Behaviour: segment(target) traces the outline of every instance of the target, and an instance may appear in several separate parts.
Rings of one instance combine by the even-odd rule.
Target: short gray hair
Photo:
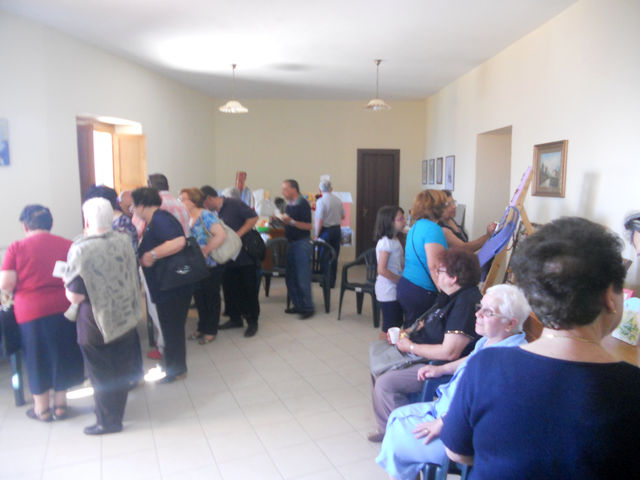
[[[330,181],[328,180],[321,180],[319,184],[319,188],[321,192],[325,192],[325,193],[333,191],[332,190],[332,185]]]
[[[520,288],[514,285],[506,284],[500,284],[489,287],[485,293],[485,296],[490,294],[497,302],[497,306],[499,313],[510,319],[514,319],[518,322],[514,330],[521,331],[524,323],[531,313],[531,308],[524,294]]]
[[[85,220],[92,230],[107,230],[112,228],[113,216],[113,209],[109,201],[103,198],[91,198],[83,203],[82,209]]]

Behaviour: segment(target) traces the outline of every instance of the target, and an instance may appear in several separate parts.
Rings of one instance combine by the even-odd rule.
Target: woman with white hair
[[[135,254],[128,235],[112,230],[113,210],[108,200],[101,198],[93,198],[86,201],[82,207],[85,227],[84,236],[74,242],[69,251],[65,279],[67,299],[77,306],[77,339],[84,357],[94,390],[95,409],[97,420],[95,424],[84,429],[86,435],[98,435],[122,431],[122,423],[130,382],[136,376],[140,362],[140,351],[135,328],[142,315],[140,287]]]
[[[493,347],[508,347],[521,345],[526,343],[525,335],[522,331],[522,325],[531,312],[529,305],[521,290],[513,285],[495,285],[488,289],[483,298],[476,313],[476,332],[483,337],[477,342],[474,350],[467,356],[440,366],[427,365],[418,370],[418,379],[423,380],[453,374],[452,379],[446,384],[439,387],[436,393],[437,397],[434,401],[407,405],[394,410],[389,418],[381,450],[376,460],[391,476],[397,479],[413,480],[427,463],[442,464],[446,458],[445,446],[439,438],[444,421],[458,384],[469,359],[481,350]]]

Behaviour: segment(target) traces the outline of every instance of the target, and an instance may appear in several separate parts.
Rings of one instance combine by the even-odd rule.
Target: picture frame
[[[534,145],[533,170],[534,175],[532,195],[537,196],[565,198],[566,175],[567,159],[568,140],[561,140],[542,144]]]
[[[422,183],[423,185],[427,184],[428,178],[428,160],[424,159],[423,161],[422,159]]]
[[[432,186],[435,182],[435,159],[429,159],[428,168],[428,181],[427,183]]]
[[[455,155],[450,155],[445,157],[444,172],[444,189],[452,191],[454,190],[455,178]]]
[[[443,157],[438,157],[436,160],[435,172],[435,176],[436,180],[435,182],[438,186],[443,184]]]
[[[9,130],[8,119],[0,118],[0,166],[10,166],[9,138]]]

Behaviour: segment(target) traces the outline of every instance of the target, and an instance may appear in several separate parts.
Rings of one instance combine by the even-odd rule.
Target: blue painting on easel
[[[10,164],[9,145],[9,141],[8,120],[0,118],[0,166],[6,166]]]

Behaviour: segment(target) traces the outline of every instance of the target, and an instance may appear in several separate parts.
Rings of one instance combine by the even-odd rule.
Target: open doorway
[[[110,117],[78,116],[76,120],[77,126],[78,152],[81,202],[90,186],[102,184],[113,188],[119,193],[125,190],[131,190],[146,184],[146,154],[145,137],[142,133],[142,126],[137,122]]]
[[[510,200],[511,151],[512,137],[512,127],[509,126],[479,134],[477,140],[476,176],[473,223],[472,232],[474,236],[484,233],[487,225],[491,222],[499,219],[503,213]]]

